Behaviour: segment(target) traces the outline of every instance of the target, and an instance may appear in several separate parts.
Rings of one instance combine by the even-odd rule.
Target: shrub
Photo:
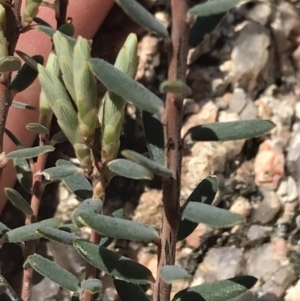
[[[175,265],[175,244],[190,235],[199,223],[205,223],[212,227],[229,227],[243,222],[243,216],[212,206],[218,187],[217,177],[209,176],[201,182],[181,207],[179,202],[182,148],[183,140],[180,135],[182,120],[183,99],[191,93],[191,89],[185,84],[186,65],[188,44],[199,44],[204,36],[215,28],[227,11],[238,4],[239,0],[213,0],[196,6],[188,10],[184,0],[171,0],[173,20],[171,37],[165,27],[138,3],[133,0],[116,0],[117,4],[135,21],[157,35],[169,41],[169,78],[160,84],[161,92],[166,94],[165,102],[134,80],[138,64],[136,34],[129,35],[115,62],[114,66],[101,59],[91,57],[91,42],[82,37],[73,38],[74,29],[72,23],[65,23],[57,31],[36,17],[41,1],[27,1],[21,19],[29,25],[34,21],[38,24],[33,27],[52,38],[54,47],[44,67],[41,56],[30,57],[23,53],[17,52],[26,63],[21,67],[21,60],[8,54],[2,28],[0,39],[2,47],[0,66],[2,76],[9,84],[9,88],[14,95],[27,88],[37,76],[42,86],[39,111],[39,123],[28,124],[27,128],[38,134],[40,138],[38,147],[24,148],[10,132],[6,131],[17,145],[19,149],[6,155],[20,171],[19,180],[23,187],[32,194],[30,206],[14,188],[6,188],[5,192],[9,200],[26,215],[26,225],[12,230],[1,224],[1,243],[24,244],[26,257],[21,298],[25,301],[29,300],[33,270],[73,292],[73,299],[92,300],[92,295],[102,291],[102,282],[96,278],[96,268],[113,276],[115,287],[122,301],[137,300],[149,300],[141,285],[151,284],[153,291],[153,300],[169,301],[172,282],[192,277],[183,269]],[[115,175],[133,179],[152,179],[154,174],[162,178],[163,186],[164,219],[162,229],[129,220],[119,211],[110,216],[101,214],[107,186]],[[191,128],[187,134],[192,141],[221,141],[252,138],[267,133],[275,126],[272,122],[264,120],[241,121],[200,125]],[[54,181],[64,181],[82,202],[72,215],[72,224],[63,225],[59,219],[51,218],[36,223],[41,195],[46,185]],[[240,276],[235,278],[194,286],[177,292],[173,301],[202,300],[222,301],[236,297],[252,287],[257,280],[251,276]],[[35,253],[37,244],[40,237],[67,245],[72,245],[92,268],[87,270],[86,280],[81,282],[72,274],[54,262]],[[121,131],[126,107],[128,100],[143,111],[143,125],[149,153],[145,156],[130,150],[121,151],[123,158],[118,158]],[[119,255],[107,248],[114,238],[155,243],[157,247],[158,261],[158,274],[153,276],[149,269],[139,263]],[[80,168],[65,160],[58,160],[55,167],[45,169],[45,162],[49,153],[54,151],[56,145],[67,140],[73,145]],[[98,119],[99,105],[97,95],[97,79],[107,88],[103,103],[103,119]],[[5,279],[0,276],[0,293],[5,293],[13,300],[20,299]],[[74,233],[84,226],[91,227],[92,233],[90,241],[81,238]],[[62,131],[51,137],[49,133],[53,113]],[[19,70],[17,76],[11,81],[11,71]],[[22,109],[33,109],[24,105]],[[206,24],[199,29],[199,24]]]

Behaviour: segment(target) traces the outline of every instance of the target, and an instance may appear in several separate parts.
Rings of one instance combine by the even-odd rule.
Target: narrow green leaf
[[[3,276],[3,275],[0,274],[0,281],[6,288],[6,293],[8,297],[9,297],[11,301],[20,301],[20,298],[19,298],[17,293],[15,292],[11,286]]]
[[[52,28],[50,24],[44,20],[38,17],[34,17],[36,18],[33,18],[33,21],[39,25],[47,26],[48,27]]]
[[[39,74],[38,76],[42,86],[43,92],[44,92],[55,115],[62,130],[65,134],[70,142],[74,144],[76,141],[78,126],[77,114],[76,113],[72,103],[61,81],[42,66],[38,65]]]
[[[103,103],[102,131],[101,134],[101,155],[104,162],[108,162],[114,160],[118,154],[120,143],[120,138],[124,119],[126,102],[123,98],[108,90],[104,96]],[[138,58],[137,54],[138,44],[138,40],[136,34],[128,34],[128,36],[123,46],[119,52],[114,65],[117,69],[133,78],[135,77],[138,66]]]
[[[21,63],[20,59],[14,56],[5,56],[0,58],[0,71],[1,73],[8,72],[18,71],[21,67]]]
[[[15,168],[17,176],[17,178],[19,182],[26,192],[31,193],[32,193],[32,179],[33,177],[31,168],[29,163],[28,160],[24,159],[14,159],[13,161]]]
[[[58,30],[52,28],[52,27],[41,25],[36,25],[33,27],[40,31],[44,33],[50,37],[53,38],[54,33]],[[76,39],[67,35],[64,35],[70,43],[74,46],[76,42]]]
[[[126,212],[124,208],[121,208],[117,210],[112,213],[112,216],[116,218],[126,219]]]
[[[72,245],[74,240],[77,239],[81,238],[80,237],[72,233],[68,233],[68,232],[57,229],[50,227],[44,227],[41,229],[37,229],[37,234],[49,240],[57,242],[63,244],[68,245]]]
[[[7,197],[13,205],[21,211],[27,216],[32,216],[33,214],[33,213],[32,209],[28,203],[23,197],[23,196],[14,189],[13,188],[6,187],[4,190]]]
[[[66,23],[61,26],[60,26],[58,30],[64,34],[68,36],[73,37],[75,32],[75,28],[73,24],[71,23]]]
[[[71,165],[67,166],[63,165],[64,166],[59,166],[53,167],[43,170],[43,171],[39,173],[44,176],[46,180],[51,181],[61,180],[65,178],[75,176],[80,173],[82,173],[82,170],[74,165]]]
[[[101,237],[101,239],[99,245],[99,246],[107,248],[114,240],[114,238],[108,237]]]
[[[137,1],[133,0],[116,0],[116,2],[123,10],[127,15],[137,23],[149,31],[157,33],[160,37],[166,38],[169,36],[167,30],[162,23],[161,23],[149,12],[140,4]]]
[[[151,180],[153,178],[153,174],[146,168],[134,162],[124,159],[116,159],[112,161],[107,165],[110,170],[115,173],[119,175],[127,178],[136,179],[147,179]]]
[[[118,294],[120,297],[122,301],[132,301],[134,295],[135,300],[144,301],[150,301],[150,300],[143,290],[139,285],[133,283],[129,283],[121,280],[115,279],[114,280],[114,285],[116,289]]]
[[[161,272],[161,276],[163,280],[167,283],[171,284],[177,281],[183,280],[187,280],[192,278],[192,274],[191,276],[186,270],[181,267],[173,265],[166,265],[162,267]]]
[[[88,279],[81,282],[81,288],[82,290],[90,292],[91,294],[95,294],[101,292],[102,290],[102,282],[98,279]]]
[[[60,68],[62,72],[62,77],[64,84],[72,98],[74,101],[76,98],[74,89],[73,68],[73,48],[74,48],[69,42],[65,35],[60,32],[61,31],[56,31],[54,35],[53,36],[53,41],[59,64]]]
[[[77,291],[80,285],[80,281],[72,274],[58,265],[58,264],[37,254],[35,254],[28,257],[28,261],[32,268],[45,277],[49,278],[49,279],[58,284],[58,285],[71,291]]]
[[[26,129],[27,129],[34,132],[38,134],[49,134],[49,130],[44,126],[38,123],[29,123],[26,125]]]
[[[74,47],[72,68],[74,92],[74,100],[76,103],[78,111],[79,132],[84,141],[94,140],[95,130],[98,126],[99,121],[97,116],[98,112],[98,103],[97,82],[96,78],[91,70],[89,62],[91,57],[91,46],[85,38],[79,36],[76,43],[75,47]]]
[[[124,99],[133,103],[138,107],[142,109],[151,113],[155,113],[160,111],[163,107],[163,103],[161,99],[147,89],[145,87],[138,83],[129,76],[123,73],[117,69],[112,65],[101,59],[93,58],[91,61],[91,67],[96,76],[109,90],[118,95]]]
[[[101,200],[97,199],[93,199],[89,198],[91,199],[85,199],[76,209],[73,213],[72,216],[72,221],[77,227],[81,227],[85,226],[78,220],[78,218],[82,213],[86,213],[90,214],[94,213],[95,214],[100,212],[102,208],[103,204],[103,203]]]
[[[79,215],[79,219],[84,225],[89,227],[99,232],[105,236],[124,239],[138,241],[154,241],[159,238],[157,231],[151,226],[144,224],[124,219],[117,218],[99,214],[94,214],[85,212]]]
[[[191,139],[197,141],[221,141],[234,140],[247,139],[257,137],[267,133],[275,127],[275,125],[273,122],[266,120],[244,120],[242,121],[224,122],[205,124],[196,126],[191,128],[188,133],[191,135]]]
[[[25,53],[19,50],[16,50],[16,52],[19,56],[29,67],[37,72],[37,64],[38,62],[33,58],[35,57],[31,57]],[[40,56],[36,56],[38,59],[42,60],[42,63],[39,64],[43,64],[44,59],[43,58],[43,57],[39,55]]]
[[[113,276],[126,281],[138,284],[146,284],[154,282],[154,278],[150,270],[144,266],[123,256],[121,256],[103,247],[94,244],[88,241],[84,240],[75,240],[73,244],[75,248],[83,258],[87,260],[91,264],[97,268],[106,272]]]
[[[77,174],[77,175],[69,177],[63,179],[65,183],[72,192],[78,197],[82,200],[92,198],[93,194],[93,188],[89,181],[87,179],[83,174]],[[65,160],[57,160],[56,165],[60,167],[65,167],[72,166],[74,165],[70,162]]]
[[[184,82],[182,80],[174,79],[170,79],[163,81],[160,85],[160,91],[163,93],[171,93],[175,94],[184,98],[190,95],[191,95],[192,91],[190,87]]]
[[[52,136],[51,141],[51,145],[54,145],[68,141],[67,137],[66,136],[63,132],[64,131],[60,131],[58,132]]]
[[[248,1],[238,0],[213,0],[203,3],[199,4],[191,8],[189,11],[190,14],[196,16],[209,16],[219,14],[228,11],[236,6],[240,3],[245,3]]]
[[[188,198],[184,204],[181,209],[182,212],[190,202],[198,202],[207,204],[211,205],[214,199],[218,189],[218,178],[215,176],[209,176],[200,182]],[[182,240],[189,236],[196,228],[198,224],[191,221],[187,219],[182,218],[180,223],[177,237],[178,241]]]
[[[6,128],[4,129],[5,133],[16,146],[20,149],[22,149],[20,148],[24,149],[24,147],[17,137],[9,130]]]
[[[56,228],[60,225],[61,221],[59,219],[55,218],[51,218],[46,220],[28,225],[23,226],[9,231],[5,234],[7,243],[8,242],[15,243],[19,243],[24,242],[30,240],[34,240],[39,238],[39,235],[36,233],[37,229],[42,229],[45,227],[51,227]]]
[[[14,151],[11,152],[6,155],[8,159],[28,159],[33,158],[45,153],[54,151],[56,149],[52,146],[48,146],[50,145],[46,146],[40,146],[29,148],[25,148]]]
[[[152,159],[162,165],[164,165],[164,138],[163,127],[158,114],[152,115],[149,112],[143,111],[143,124],[148,150]]]
[[[154,174],[167,177],[171,177],[173,172],[164,166],[134,151],[128,150],[123,150],[121,153],[125,158],[131,161],[143,166],[153,173]]]
[[[241,223],[245,221],[243,216],[226,210],[202,203],[194,202],[189,202],[186,207],[180,210],[183,218],[185,218],[193,222],[198,223],[202,223],[210,226],[216,228],[224,228],[231,227],[237,224]]]
[[[0,282],[0,295],[6,292],[6,285],[4,283]]]
[[[257,281],[256,277],[248,276],[239,276],[230,279],[212,282],[203,284],[198,286],[190,287],[179,292],[175,295],[172,301],[226,301],[234,298],[244,293],[249,289],[253,287]]]
[[[197,17],[190,30],[189,43],[190,47],[195,47],[201,43],[204,39],[206,35],[211,33],[220,23],[226,14],[227,13],[221,13],[216,15]]]
[[[13,79],[10,87],[13,92],[18,93],[28,88],[34,81],[37,77],[38,74],[36,68],[37,63],[39,64],[43,64],[44,60],[43,56],[40,55],[36,55],[31,57],[27,56],[27,58],[21,68]],[[25,55],[21,58],[25,59]],[[21,52],[17,53],[20,55]]]
[[[6,225],[1,222],[0,223],[0,234],[1,236],[10,230]]]
[[[73,233],[77,231],[77,227],[72,223],[69,223],[61,225],[58,229],[62,231],[68,232],[69,233]]]
[[[22,102],[14,101],[13,100],[12,105],[13,107],[21,109],[25,109],[30,110],[37,111],[39,110],[35,107]]]

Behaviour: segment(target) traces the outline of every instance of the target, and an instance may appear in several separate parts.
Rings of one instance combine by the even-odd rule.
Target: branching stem
[[[160,276],[160,270],[165,265],[175,265],[175,258],[177,235],[180,218],[178,214],[178,210],[180,203],[181,172],[182,148],[181,129],[182,125],[183,99],[180,99],[172,93],[168,93],[166,99],[164,136],[166,145],[165,148],[165,163],[166,167],[172,170],[173,174],[172,178],[163,180],[163,197],[164,211],[162,232],[161,239],[161,246],[159,249],[158,259],[159,257],[157,275],[153,293],[153,301],[170,301],[171,285],[164,282]],[[185,0],[171,0],[172,18],[172,28],[171,41],[169,51],[169,62],[168,79],[179,79],[185,81],[186,73],[186,65],[188,49],[188,36],[189,26],[186,21],[187,7]]]

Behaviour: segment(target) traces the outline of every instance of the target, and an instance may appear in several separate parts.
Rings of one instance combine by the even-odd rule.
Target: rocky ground
[[[181,196],[183,202],[200,181],[207,176],[213,174],[219,176],[220,188],[214,204],[245,216],[247,223],[227,230],[214,230],[204,225],[199,225],[195,232],[179,245],[177,251],[177,263],[193,274],[191,283],[179,283],[174,286],[174,292],[187,286],[215,280],[220,280],[242,274],[250,274],[260,279],[254,289],[238,300],[275,300],[300,301],[300,210],[299,206],[300,162],[300,26],[299,3],[276,0],[271,5],[267,2],[246,5],[228,13],[216,31],[200,45],[190,51],[187,81],[193,91],[191,97],[185,100],[183,135],[193,126],[211,122],[253,119],[257,118],[273,120],[277,127],[267,136],[246,141],[224,142],[198,142],[187,146],[183,160],[182,187]],[[119,181],[116,185],[128,189],[123,197],[111,195],[111,206],[118,208],[122,203],[133,220],[161,226],[162,207],[160,185],[142,186],[131,196],[134,185]],[[140,37],[139,49],[140,63],[137,79],[156,92],[158,85],[165,77],[166,57],[162,41],[152,35],[145,34]],[[156,259],[154,246],[119,241],[115,243],[115,249],[139,260],[155,273]],[[78,275],[83,275],[83,263],[73,250],[51,244],[48,250],[62,265]],[[134,148],[137,139],[141,139],[139,113],[129,106],[123,141]],[[68,299],[66,294],[48,280],[44,280],[34,288],[33,300],[57,300]],[[67,221],[78,202],[62,185],[57,215]],[[152,8],[158,18],[168,25],[169,19],[162,1],[156,1]],[[114,300],[116,295],[108,276],[102,275],[106,289],[101,300]],[[134,138],[127,131],[133,129],[136,134]]]

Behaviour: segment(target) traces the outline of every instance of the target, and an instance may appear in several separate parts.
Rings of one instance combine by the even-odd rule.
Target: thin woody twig
[[[38,157],[37,161],[34,165],[33,176],[33,192],[31,200],[31,207],[34,215],[30,218],[26,219],[26,224],[30,224],[36,222],[38,215],[40,204],[41,199],[44,189],[44,187],[41,182],[42,181],[42,177],[39,172],[45,168],[46,161],[49,153],[44,153]],[[22,292],[21,296],[23,301],[30,301],[30,296],[32,285],[32,280],[33,272],[32,268],[27,268],[29,269],[24,269],[23,276],[22,288]],[[24,257],[26,261],[28,256],[32,255],[35,251],[38,243],[38,240],[27,241],[24,253]],[[44,140],[41,136],[39,145],[42,146],[46,144]]]
[[[167,167],[172,170],[173,174],[172,178],[163,180],[163,197],[164,211],[162,232],[161,241],[161,246],[158,251],[158,259],[159,257],[157,276],[153,292],[153,301],[170,301],[171,285],[164,282],[160,276],[160,270],[165,265],[175,265],[175,255],[178,229],[180,218],[178,214],[178,210],[180,203],[180,198],[182,149],[181,129],[182,125],[183,99],[180,99],[172,93],[168,93],[166,99],[166,109],[164,135],[166,143],[165,156],[165,163]],[[168,79],[179,79],[185,81],[187,56],[188,52],[188,38],[189,25],[186,21],[187,11],[187,6],[185,0],[171,0],[172,18],[172,28],[171,43],[169,51],[169,62]]]
[[[59,28],[67,22],[67,9],[69,2],[69,0],[59,0],[59,16],[56,16],[57,28]]]
[[[5,8],[6,16],[6,27],[5,38],[7,39],[8,51],[8,55],[13,56],[19,36],[20,32],[21,24],[21,18],[20,13],[22,0],[16,0],[14,1],[10,0]],[[9,109],[11,105],[12,101],[12,97],[11,92],[9,88],[11,81],[11,73],[6,79],[2,78],[0,81],[0,154],[2,154],[4,150],[3,144],[5,127]],[[3,168],[5,167],[5,163],[0,169],[0,180],[1,182]]]

